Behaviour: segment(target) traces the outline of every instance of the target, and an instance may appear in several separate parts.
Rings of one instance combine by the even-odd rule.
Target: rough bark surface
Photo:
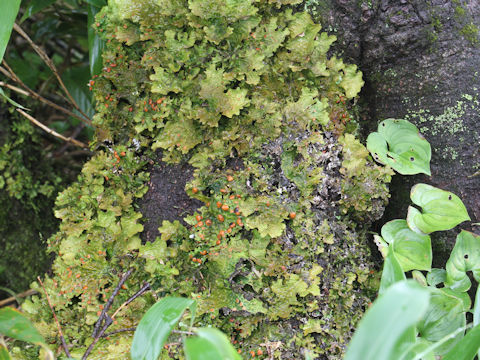
[[[407,118],[418,126],[432,146],[432,176],[395,176],[391,188],[392,198],[384,220],[402,217],[410,201],[408,194],[410,188],[414,183],[423,182],[454,192],[462,198],[468,210],[473,222],[461,224],[461,228],[480,233],[479,227],[471,224],[480,220],[480,116],[478,99],[480,58],[478,27],[480,23],[480,5],[479,1],[421,0],[376,0],[368,1],[346,0],[312,1],[307,7],[324,25],[338,36],[337,48],[344,52],[344,57],[358,64],[364,74],[365,86],[361,94],[366,103],[367,113],[364,124],[365,135],[375,130],[378,122],[386,118]],[[447,237],[451,247],[455,238],[453,231]]]

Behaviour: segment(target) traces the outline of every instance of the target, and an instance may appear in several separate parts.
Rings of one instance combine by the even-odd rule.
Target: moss
[[[473,45],[477,45],[479,42],[478,33],[479,35],[479,30],[477,26],[470,22],[462,27],[460,31],[460,34],[468,41]]]
[[[43,272],[48,268],[50,260],[45,252],[46,246],[46,240],[58,227],[58,221],[54,218],[52,209],[56,194],[64,185],[67,177],[44,148],[43,139],[28,120],[22,117],[2,99],[0,99],[2,123],[0,130],[0,202],[2,206],[0,210],[0,247],[4,256],[0,256],[0,286],[8,288],[15,292],[21,292],[27,289],[29,285],[39,273]]]
[[[227,332],[241,352],[262,350],[276,358],[296,358],[310,351],[318,358],[340,359],[357,322],[376,291],[374,269],[367,243],[366,227],[382,213],[387,197],[391,172],[374,163],[361,143],[345,131],[353,124],[355,111],[349,105],[364,83],[357,67],[327,54],[334,37],[319,32],[321,28],[305,13],[294,13],[285,6],[299,1],[223,1],[219,0],[171,1],[159,6],[149,1],[134,2],[115,0],[97,16],[98,27],[109,41],[104,55],[105,71],[95,81],[97,144],[101,149],[85,166],[77,182],[58,196],[55,215],[63,220],[58,233],[49,239],[50,250],[57,254],[52,275],[45,283],[68,338],[75,339],[79,355],[86,347],[97,315],[125,268],[136,269],[112,307],[118,306],[146,280],[152,285],[156,296],[174,295],[194,298],[198,301],[197,325],[213,325]],[[141,215],[136,209],[134,199],[146,193],[148,177],[145,160],[159,148],[168,164],[190,163],[196,170],[184,189],[188,195],[204,204],[181,221],[164,221],[155,243],[140,243]],[[49,342],[59,344],[56,330],[43,296],[23,304]],[[135,300],[121,313],[112,329],[130,327],[137,323],[155,297],[149,295]],[[104,339],[93,352],[104,359],[125,359],[129,336],[118,334],[118,344]],[[182,358],[175,345],[168,350],[171,358]],[[110,148],[101,145],[104,138],[114,143]]]

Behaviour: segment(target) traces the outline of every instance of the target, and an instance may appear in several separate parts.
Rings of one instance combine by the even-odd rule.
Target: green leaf
[[[0,63],[2,62],[5,51],[12,31],[16,16],[17,16],[21,0],[11,0],[7,1],[2,1],[0,4]]]
[[[162,299],[150,308],[141,320],[135,332],[131,350],[131,354],[132,360],[157,360],[160,354],[164,344],[172,330],[180,319],[187,308],[190,308],[191,314],[191,324],[195,315],[196,305],[196,301],[186,298],[168,297]]]
[[[480,281],[480,236],[464,230],[463,229],[457,237],[455,245],[445,266],[447,274],[446,277],[445,285],[453,289],[460,291],[468,291],[471,285],[471,282],[466,272],[471,270],[476,281]]]
[[[63,73],[62,77],[65,85],[75,101],[83,112],[91,119],[95,113],[94,109],[92,105],[92,95],[88,88],[88,84],[90,77],[90,72],[89,67],[85,65],[81,67],[72,67]]]
[[[460,293],[447,288],[438,289],[434,288],[428,288],[431,292],[430,303],[427,311],[422,319],[417,325],[420,336],[426,340],[432,342],[436,342],[440,340],[457,329],[466,325],[466,312],[470,307],[470,299],[467,293]],[[460,333],[453,338],[447,341],[435,350],[435,355],[444,355],[464,334]]]
[[[474,305],[473,310],[473,325],[476,326],[480,324],[480,287],[477,287],[477,291],[476,292]],[[478,355],[479,360],[480,358],[480,351],[479,349],[477,356]]]
[[[480,325],[474,326],[474,328],[467,332],[466,336],[461,339],[441,360],[473,360],[477,352],[480,347]]]
[[[394,119],[387,119],[378,124],[378,132],[374,132],[369,135],[367,139],[367,148],[377,162],[388,165],[401,174],[408,175],[422,173],[429,175],[431,174],[430,170],[431,148],[429,143],[420,133],[416,126],[406,120]]]
[[[432,260],[431,238],[427,235],[422,235],[411,230],[407,225],[407,221],[398,219],[386,223],[381,230],[381,234],[384,240],[391,245],[388,247],[393,251],[404,272],[412,270],[423,270],[430,271]]]
[[[19,340],[29,342],[36,344],[46,344],[44,339],[37,330],[32,324],[23,314],[18,311],[14,309],[9,307],[4,308],[0,309],[0,334]]]
[[[196,330],[197,337],[190,337],[185,340],[185,353],[188,360],[211,360],[215,359],[230,360],[240,360],[241,358],[235,349],[230,343],[226,335],[217,329],[209,328],[200,328]]]
[[[0,95],[6,99],[9,103],[16,107],[20,108],[24,110],[29,110],[29,109],[24,107],[11,99],[6,95],[1,87],[0,88]]]
[[[39,12],[45,8],[56,2],[56,0],[32,0],[27,7],[26,6],[25,12],[20,21],[20,23],[23,23],[26,19]]]
[[[420,319],[427,309],[429,301],[429,291],[411,280],[397,282],[390,287],[373,303],[359,323],[356,331],[348,347],[344,360],[364,360],[369,359],[398,360],[401,354],[399,348],[403,347],[405,344],[399,341]]]
[[[439,284],[445,282],[446,278],[446,272],[444,269],[434,268],[427,274],[427,281],[428,285],[434,287]]]
[[[384,293],[391,285],[395,283],[406,279],[404,272],[396,257],[392,251],[389,251],[387,257],[385,258],[384,265],[382,273],[379,291],[380,295]]]
[[[95,16],[103,5],[97,6],[94,4],[89,4],[88,7],[88,18],[87,22],[88,34],[89,61],[90,69],[90,75],[92,76],[100,74],[103,64],[102,54],[105,43],[100,37],[92,26],[95,22]],[[94,2],[102,3],[106,5],[104,0],[98,0]]]
[[[436,231],[448,230],[453,228],[462,222],[471,220],[462,201],[453,193],[425,184],[420,183],[412,187],[410,195],[412,202],[417,205],[422,207],[422,212],[412,206],[408,207],[407,221],[408,225],[412,230],[416,231],[417,229],[426,234]]]

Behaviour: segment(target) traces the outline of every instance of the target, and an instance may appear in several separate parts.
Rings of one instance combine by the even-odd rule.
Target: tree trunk
[[[410,188],[414,183],[423,182],[456,193],[466,204],[472,222],[460,225],[465,229],[480,233],[480,228],[472,224],[480,220],[480,120],[478,90],[480,86],[480,53],[478,31],[480,23],[480,5],[477,1],[421,0],[375,0],[369,1],[343,0],[311,2],[306,8],[339,37],[336,47],[344,53],[344,57],[359,65],[364,74],[365,85],[360,96],[364,99],[367,114],[363,123],[365,134],[375,130],[378,122],[386,118],[405,118],[416,124],[432,146],[432,177],[421,175],[410,177],[396,175],[392,183],[390,204],[386,211],[385,220],[403,217],[410,202],[408,194]],[[448,236],[450,248],[454,239],[452,231]]]

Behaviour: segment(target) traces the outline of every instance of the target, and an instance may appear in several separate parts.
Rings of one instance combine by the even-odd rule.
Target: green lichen
[[[437,136],[441,135],[446,136],[455,135],[462,142],[462,135],[468,132],[468,128],[464,124],[463,120],[468,111],[477,110],[480,104],[476,95],[462,94],[459,100],[457,100],[455,105],[447,107],[441,114],[434,116],[429,110],[409,111],[405,118],[405,119],[415,121],[421,132],[427,135],[430,134]],[[443,158],[454,160],[458,158],[458,153],[453,147],[448,146],[441,149]]]
[[[479,42],[479,30],[477,26],[471,22],[462,27],[460,30],[460,34],[468,41],[473,45],[477,45]]]
[[[52,276],[44,281],[68,339],[75,339],[77,356],[88,346],[93,324],[122,271],[136,269],[113,304],[117,307],[145,281],[151,283],[155,296],[174,295],[194,298],[198,301],[197,325],[214,325],[227,333],[240,351],[249,352],[262,348],[264,354],[276,358],[297,358],[309,351],[319,358],[340,359],[356,324],[374,294],[376,282],[366,238],[366,225],[379,217],[387,200],[391,170],[375,164],[359,141],[346,132],[354,112],[346,102],[356,96],[364,83],[357,68],[327,54],[334,37],[323,34],[307,13],[295,13],[285,5],[300,1],[273,1],[203,0],[155,2],[114,0],[97,16],[98,28],[109,41],[104,56],[105,71],[95,81],[97,146],[102,148],[102,140],[111,140],[114,146],[100,151],[86,164],[77,182],[58,197],[56,215],[63,220],[59,232],[49,240],[51,251],[57,254]],[[133,200],[147,191],[144,156],[152,156],[155,149],[161,149],[165,163],[189,162],[196,170],[185,191],[203,204],[182,222],[163,221],[156,242],[143,244],[138,237],[143,228]],[[60,343],[44,297],[37,297],[23,306],[50,343]],[[104,359],[127,359],[129,335],[119,334],[111,340],[102,339],[92,355]],[[136,299],[118,315],[112,330],[134,326],[154,299],[153,294]],[[182,358],[178,348],[172,345],[162,358]],[[234,168],[228,165],[233,158],[241,164]]]

